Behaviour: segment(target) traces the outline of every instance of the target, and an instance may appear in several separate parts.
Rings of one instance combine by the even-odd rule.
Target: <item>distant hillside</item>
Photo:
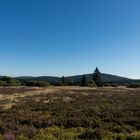
[[[135,82],[137,80],[133,80],[125,77],[115,76],[117,75],[106,74],[102,73],[101,76],[103,82],[105,83],[120,84],[125,84],[129,83],[127,84]],[[79,83],[81,81],[82,77],[82,75],[78,75],[76,76],[72,76],[73,80],[77,83]],[[92,80],[93,74],[85,74],[87,78],[88,81]]]
[[[129,78],[119,76],[108,74],[103,74],[105,73],[101,74],[102,81],[106,83],[117,84],[127,84],[136,83],[140,83],[140,80],[129,79]],[[47,81],[51,83],[59,83],[61,82],[61,78],[60,77],[46,76],[35,77],[27,76],[23,76],[21,77],[16,77],[17,80],[23,81],[36,80],[40,80]],[[78,75],[74,76],[64,77],[67,79],[71,79],[69,78],[73,79],[73,82],[77,84],[79,84],[81,81],[83,75]],[[87,78],[88,81],[92,80],[92,78],[93,74],[85,74]]]
[[[30,76],[22,76],[20,77],[16,77],[16,79],[24,82],[25,81],[26,82],[27,81],[34,80],[38,80],[47,81],[51,83],[59,83],[61,79],[59,77],[47,76],[34,77]]]

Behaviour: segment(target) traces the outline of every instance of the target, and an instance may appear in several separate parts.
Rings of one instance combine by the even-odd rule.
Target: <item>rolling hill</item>
[[[125,84],[123,85],[127,84],[136,83],[140,83],[140,80],[129,79],[129,78],[119,76],[108,74],[102,73],[101,76],[102,80],[104,83],[119,84]],[[21,77],[16,77],[16,79],[22,81],[37,80],[47,81],[51,83],[57,83],[61,82],[61,77],[47,76],[34,77],[30,76],[23,76]],[[73,76],[65,77],[68,82],[71,78],[72,79],[74,83],[79,84],[81,81],[83,75],[77,75]],[[92,80],[92,78],[93,74],[83,74],[86,75],[88,81]]]

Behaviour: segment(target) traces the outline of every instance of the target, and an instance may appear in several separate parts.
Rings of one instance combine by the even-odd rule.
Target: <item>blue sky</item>
[[[18,76],[23,75],[31,75],[33,76],[46,75],[63,76],[81,74],[93,72],[94,68],[98,66],[101,72],[114,74],[138,79],[140,76],[140,10],[140,0],[0,0],[0,75]]]

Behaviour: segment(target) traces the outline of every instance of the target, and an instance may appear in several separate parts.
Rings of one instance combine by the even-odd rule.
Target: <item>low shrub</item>
[[[126,87],[130,88],[140,88],[140,84],[131,84]]]
[[[88,84],[89,87],[97,87],[96,83],[92,80],[92,82],[91,80]]]
[[[26,86],[40,87],[46,87],[50,85],[47,81],[36,81],[33,80],[26,82]]]
[[[83,131],[83,129],[81,128],[76,128],[66,129],[62,127],[58,127],[54,126],[53,127],[46,129],[41,129],[38,134],[35,138],[35,140],[79,140],[78,138],[78,134],[79,136]]]
[[[89,128],[89,130],[88,128],[85,132],[78,136],[78,138],[86,140],[102,140],[102,134],[100,130],[101,129],[96,129],[94,130]]]

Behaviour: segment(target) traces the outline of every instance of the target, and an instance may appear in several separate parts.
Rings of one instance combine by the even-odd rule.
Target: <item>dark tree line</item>
[[[71,85],[78,86],[76,85],[84,86],[88,86],[92,87],[97,86],[102,86],[101,74],[98,68],[97,67],[94,71],[92,78],[91,77],[89,81],[89,77],[88,79],[86,75],[83,75],[80,82],[77,80],[73,78],[75,77],[65,77],[63,76],[60,80],[60,82],[56,85],[62,86],[73,86]],[[22,85],[25,86],[33,86],[46,87],[50,85],[51,84],[51,85],[55,85],[54,83],[48,83],[46,80],[26,80],[24,81],[17,79],[9,77],[4,76],[6,77],[1,77],[0,80],[0,86],[18,86]]]

